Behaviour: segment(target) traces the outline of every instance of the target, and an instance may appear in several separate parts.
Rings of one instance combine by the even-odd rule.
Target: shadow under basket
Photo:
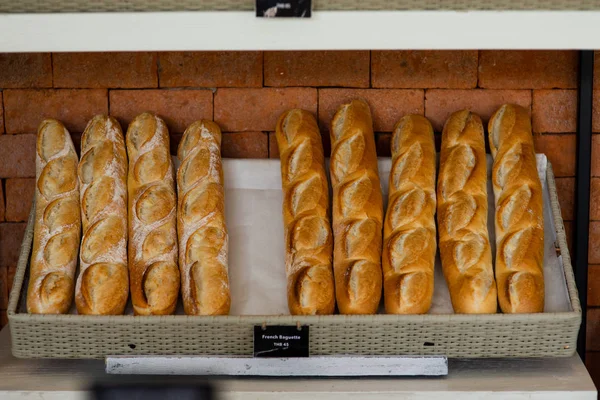
[[[258,325],[310,325],[310,354],[314,356],[365,355],[442,355],[453,358],[542,357],[566,357],[574,354],[581,320],[581,311],[551,166],[548,162],[546,172],[546,183],[551,211],[547,212],[556,233],[554,244],[564,275],[570,311],[532,314],[489,314],[485,315],[429,314],[425,315],[309,316],[274,315],[270,316],[221,316],[213,317],[180,315],[162,316],[132,316],[37,315],[27,314],[25,306],[30,256],[33,238],[34,212],[30,213],[8,306],[8,315],[12,338],[12,353],[18,358],[97,359],[118,355],[184,355],[253,356],[253,326]],[[242,168],[244,160],[223,160],[231,163],[238,162]]]

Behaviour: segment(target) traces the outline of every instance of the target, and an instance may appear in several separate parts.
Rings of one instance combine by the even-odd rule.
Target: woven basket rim
[[[240,323],[268,321],[296,321],[310,323],[341,323],[345,321],[381,323],[403,321],[407,323],[420,322],[442,322],[446,320],[471,322],[480,321],[523,321],[532,320],[541,321],[574,316],[581,316],[581,308],[565,234],[563,221],[560,213],[560,209],[552,166],[548,160],[546,174],[555,228],[559,245],[568,293],[572,311],[522,314],[435,314],[413,315],[390,315],[386,314],[364,315],[293,316],[289,315],[199,316],[178,315],[152,316],[115,315],[111,316],[95,316],[71,314],[55,315],[29,314],[17,312],[18,303],[21,296],[22,287],[29,259],[33,237],[33,230],[35,210],[35,199],[33,201],[22,245],[13,285],[10,295],[7,313],[10,319],[22,321],[34,321],[83,323],[87,321],[96,323],[109,322],[113,323],[144,322],[152,323],[160,320],[174,322],[198,322],[213,323],[230,322],[238,320]]]

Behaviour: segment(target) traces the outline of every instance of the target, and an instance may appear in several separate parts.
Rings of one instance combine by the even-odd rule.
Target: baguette
[[[201,120],[194,123],[186,129],[178,149],[178,156],[181,162],[177,175],[178,199],[177,223],[179,244],[179,255],[183,304],[187,315],[225,315],[229,313],[230,305],[230,293],[228,275],[228,235],[225,222],[223,176],[220,151],[221,141],[221,131],[214,122]]]
[[[381,265],[383,202],[379,177],[371,113],[368,104],[363,100],[354,100],[350,103],[342,105],[333,118],[330,131],[332,150],[330,164],[330,171],[333,190],[333,201],[332,214],[334,238],[334,270],[337,304],[341,314],[376,314],[380,302],[382,289],[382,270]]]
[[[496,278],[498,285],[498,296],[500,307],[504,313],[527,313],[542,312],[544,308],[544,284],[543,267],[544,245],[544,228],[541,181],[538,175],[530,120],[527,110],[517,105],[504,105],[493,114],[489,124],[489,140],[491,152],[494,158],[492,173],[492,179],[496,205],[495,223],[496,231]]]
[[[286,266],[288,305],[291,315],[314,315],[333,314],[335,307],[335,292],[332,265],[332,256],[333,240],[329,217],[329,187],[325,173],[324,158],[320,132],[316,121],[312,114],[303,110],[295,109],[286,112],[279,118],[276,129],[276,136],[280,152],[282,183],[284,195],[283,210],[286,250]]]
[[[402,118],[395,126],[392,139],[392,166],[389,179],[389,198],[387,211],[384,223],[384,239],[382,261],[384,284],[384,299],[386,312],[390,314],[423,314],[429,311],[432,301],[434,286],[434,267],[436,251],[436,229],[435,222],[436,200],[435,188],[436,168],[436,159],[433,128],[427,119],[418,115],[410,115]]]
[[[136,117],[129,126],[126,138],[126,144],[129,161],[128,184],[129,232],[128,255],[131,297],[135,315],[159,315],[172,314],[175,309],[179,293],[180,277],[177,261],[176,205],[173,167],[169,151],[169,136],[167,128],[163,120],[149,112]]]
[[[438,207],[438,225],[442,268],[450,293],[454,313],[479,314],[488,314],[497,312],[497,293],[492,264],[492,257],[487,225],[488,202],[487,197],[487,165],[483,127],[480,117],[466,110],[453,113],[448,119],[443,128],[440,156],[440,168],[437,191]]]
[[[81,221],[79,211],[79,187],[77,179],[77,168],[78,158],[69,133],[60,121],[50,119],[42,121],[38,129],[36,152],[36,172],[34,240],[31,258],[29,283],[27,295],[27,313],[40,314],[63,314],[68,312],[72,303],[74,292],[74,279],[81,235]]]
[[[83,235],[80,251],[80,270],[75,289],[75,302],[79,314],[110,315],[123,314],[129,292],[129,282],[127,264],[127,158],[122,130],[118,122],[113,118],[99,114],[89,122],[81,138],[81,158],[78,169]]]

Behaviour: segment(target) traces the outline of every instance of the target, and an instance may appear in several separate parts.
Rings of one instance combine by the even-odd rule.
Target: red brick
[[[7,267],[0,267],[0,310],[6,310],[8,307],[8,282],[7,271],[8,271]]]
[[[278,145],[275,134],[275,132],[269,132],[268,136],[269,142],[269,158],[280,158],[280,155]]]
[[[591,176],[600,176],[600,135],[593,134],[592,137],[592,152],[591,157],[592,155],[591,166]]]
[[[264,53],[264,86],[284,87],[289,86],[332,86],[368,88],[370,83],[369,71],[370,67],[370,56],[369,51],[276,51]]]
[[[54,87],[63,88],[153,88],[158,86],[157,59],[156,53],[146,52],[100,52],[96,53],[53,53],[53,62]]]
[[[595,51],[594,54],[594,77],[593,86],[599,89],[600,85],[600,51]]]
[[[26,223],[0,223],[0,269],[7,268],[12,265],[17,265],[21,245],[26,227]]]
[[[264,132],[235,132],[233,133],[224,133],[222,137],[221,153],[223,158],[268,158],[268,133]]]
[[[371,108],[373,119],[374,131],[379,132],[391,132],[396,122],[403,116],[407,114],[424,114],[423,90],[381,89],[319,89],[319,121],[323,132],[328,132],[331,121],[336,112],[340,106],[354,99],[362,98],[368,102]]]
[[[534,132],[545,133],[567,133],[576,132],[577,126],[577,90],[533,90],[532,113],[532,126]]]
[[[383,88],[473,88],[477,86],[478,51],[372,51],[371,78],[372,87]]]
[[[588,262],[591,264],[600,264],[600,222],[596,221],[590,221],[589,236],[589,245]]]
[[[154,112],[164,119],[172,133],[183,133],[190,124],[200,119],[212,119],[213,115],[212,92],[208,90],[110,90],[110,106],[111,114],[118,119],[125,131],[129,123],[138,115],[146,111]]]
[[[217,90],[214,99],[214,112],[215,120],[223,130],[230,132],[247,131],[273,131],[277,120],[284,111],[293,108],[301,108],[316,114],[317,106],[317,90],[312,88],[272,88],[250,89],[225,88]]]
[[[4,53],[0,55],[0,88],[25,88],[34,87],[39,88],[52,87],[52,74],[51,57],[50,53]]]
[[[35,191],[35,178],[24,178],[20,179],[6,179],[6,221],[15,222],[27,221]]]
[[[25,177],[35,177],[35,159],[36,135],[30,134],[22,135],[0,135],[0,169],[0,178]]]
[[[575,178],[555,178],[557,193],[561,210],[561,215],[564,220],[574,220],[574,209],[575,187]]]
[[[553,170],[555,177],[570,177],[575,176],[576,164],[576,138],[575,134],[570,134],[566,135],[533,135],[535,149],[536,153],[542,153],[547,156],[552,165]]]
[[[262,62],[262,52],[245,52],[226,51],[222,52],[171,52],[159,53],[159,74],[161,87],[261,87],[263,82]]]
[[[481,51],[479,61],[479,87],[486,88],[513,89],[530,89],[577,88],[578,59],[576,51],[494,51]]]
[[[590,220],[600,220],[600,178],[592,178],[590,188]]]
[[[45,118],[54,118],[62,121],[69,130],[82,132],[91,118],[95,115],[108,113],[107,91],[103,89],[75,89],[65,89],[55,90],[50,89],[46,90],[4,90],[5,122],[7,133],[35,133],[41,121]]]
[[[0,178],[0,222],[5,220],[5,198],[3,188],[2,181]]]
[[[592,131],[596,133],[600,133],[600,90],[594,90],[593,93],[593,103],[592,126]]]
[[[596,351],[600,350],[600,308],[593,308],[587,310],[587,317],[586,346],[586,350],[591,351]]]
[[[480,116],[487,128],[487,123],[492,114],[502,105],[508,103],[512,103],[520,105],[528,109],[531,107],[531,91],[527,90],[483,90],[479,89],[465,90],[452,90],[432,89],[425,92],[425,114],[432,124],[435,132],[441,132],[444,124],[448,117],[454,112],[463,109],[468,109]]]
[[[5,130],[4,127],[4,112],[3,99],[3,95],[1,91],[0,92],[0,134],[3,134]]]
[[[593,307],[600,306],[600,265],[588,265],[588,289],[587,298],[588,306]]]

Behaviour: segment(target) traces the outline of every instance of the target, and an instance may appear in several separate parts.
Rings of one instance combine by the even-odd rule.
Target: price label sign
[[[312,0],[256,0],[256,17],[275,18],[279,17],[290,18],[310,18],[311,16]]]
[[[300,357],[309,357],[309,326],[294,326],[274,325],[272,326],[254,326],[254,357],[273,357],[277,358]]]

